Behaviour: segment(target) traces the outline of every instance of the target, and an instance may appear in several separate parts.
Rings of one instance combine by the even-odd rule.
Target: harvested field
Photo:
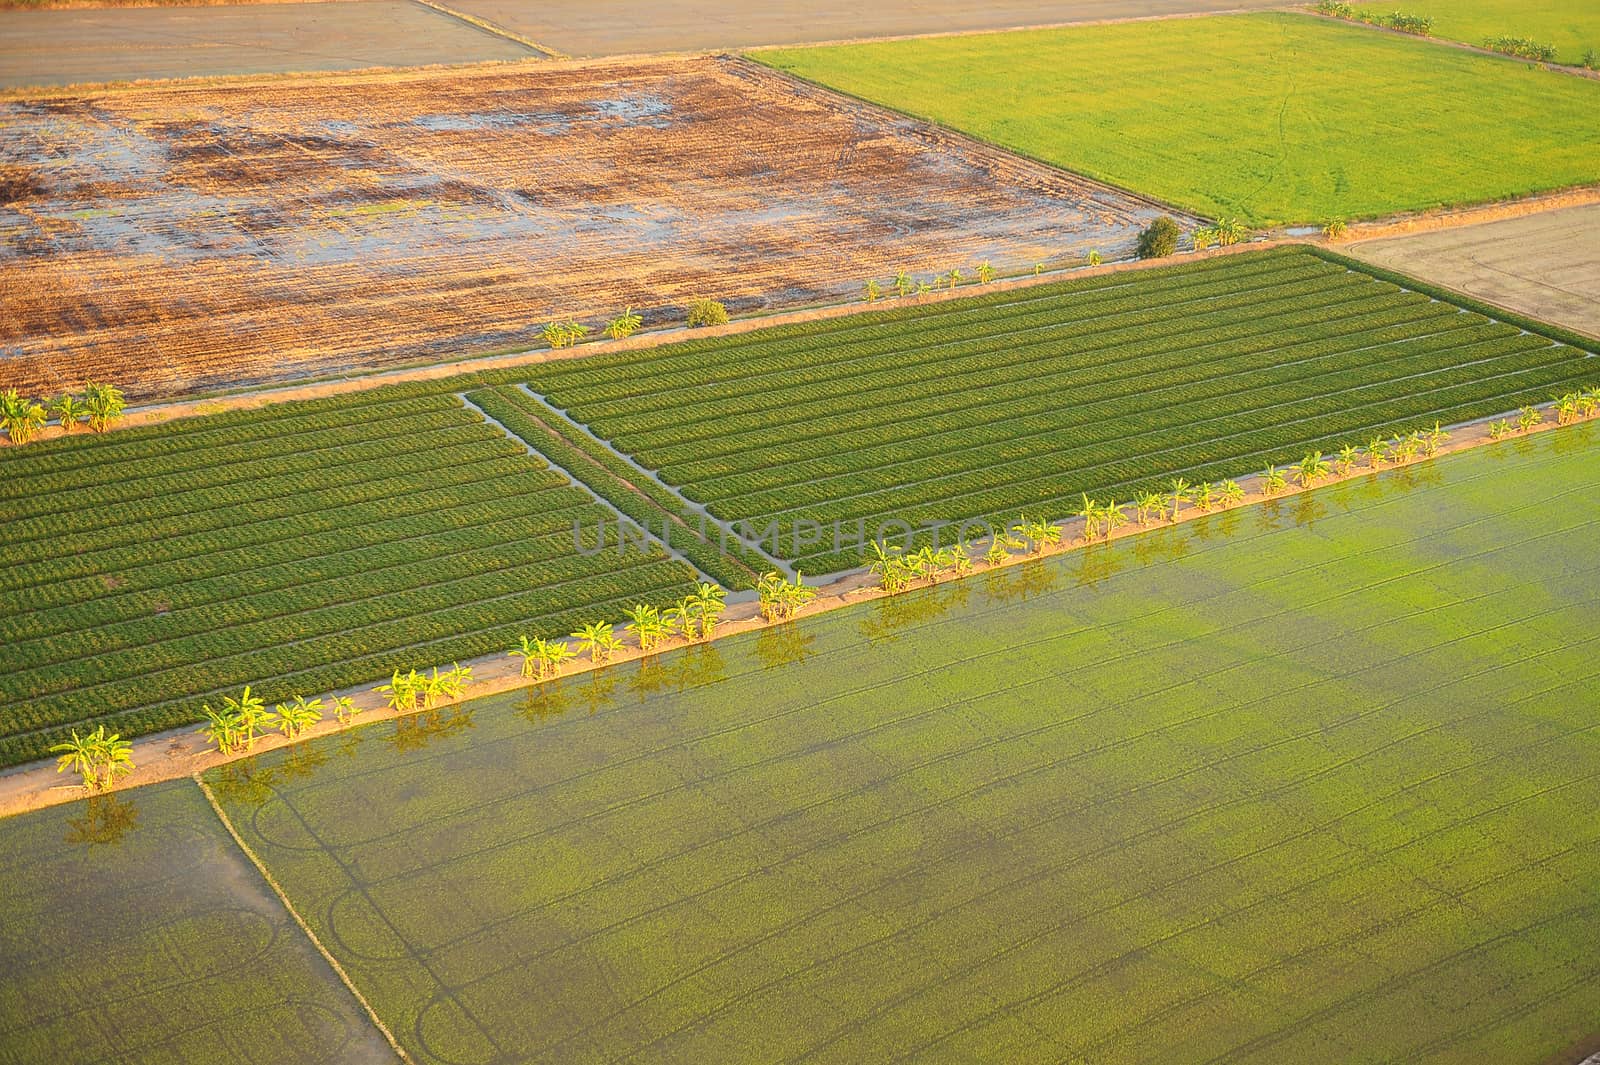
[[[1071,280],[919,308],[913,302],[884,312],[721,339],[544,364],[524,372],[534,390],[550,399],[570,437],[606,440],[691,498],[815,575],[857,565],[866,540],[936,523],[1011,523],[1023,512],[1059,521],[1076,511],[1082,493],[1127,501],[1176,477],[1214,482],[1382,436],[1504,412],[1572,389],[1600,385],[1600,362],[1586,350],[1348,268],[1345,260],[1288,247],[1179,266]],[[515,388],[501,388],[502,401],[535,410],[536,400]]]
[[[386,1065],[395,1061],[392,1050],[227,833],[193,782],[186,779],[30,814],[0,823],[0,886],[7,910],[0,929],[0,1061],[10,1065],[57,1063],[228,1063],[232,1065]]]
[[[1235,16],[759,52],[757,58],[807,78],[982,137],[1013,150],[1213,216],[1233,216],[1257,225],[1351,220],[1496,199],[1600,181],[1600,82],[1542,71],[1524,63],[1300,13],[1254,13]]]
[[[0,19],[0,87],[57,86],[114,81],[264,73],[349,70],[380,66],[412,66],[537,57],[537,51],[408,0],[345,0],[335,3],[276,3],[190,7],[155,7],[5,12]]]
[[[1487,301],[1600,338],[1600,204],[1564,209],[1472,226],[1350,244],[1347,251],[1358,258],[1433,281]]]
[[[641,601],[665,605],[692,588],[693,570],[657,549],[584,555],[575,546],[575,522],[592,548],[602,519],[615,516],[446,391],[406,398],[368,394],[349,400],[294,404],[0,451],[0,752],[0,765],[40,757],[74,725],[103,722],[128,736],[201,720],[203,704],[249,683],[269,702],[375,681],[396,669],[427,668],[513,647],[522,632],[561,635]]]
[[[881,0],[865,5],[839,0],[751,3],[746,0],[598,0],[463,0],[452,5],[572,55],[610,55],[721,49],[932,33],[1001,29],[1093,20],[1150,17],[1229,9],[1274,7],[1274,0],[1006,0],[967,4],[931,4],[918,0]]]
[[[1022,567],[455,708],[440,716],[471,727],[382,724],[311,743],[309,772],[282,751],[208,773],[232,822],[418,1063],[583,1062],[1082,1062],[1143,1065],[1179,1056],[1196,1065],[1549,1065],[1594,1034],[1600,1010],[1600,800],[1595,536],[1600,533],[1600,454],[1592,424],[1493,447]]]
[[[925,274],[989,262],[1002,269],[1077,258],[1095,247],[1109,259],[1125,253],[1155,210],[1132,197],[801,84],[739,59],[540,64],[512,71],[363,77],[221,88],[165,88],[0,103],[0,383],[38,394],[78,386],[86,376],[120,382],[134,396],[165,395],[529,346],[550,318],[570,315],[596,326],[630,304],[652,321],[678,320],[689,299],[714,295],[736,312],[856,294],[864,280],[903,268]]]

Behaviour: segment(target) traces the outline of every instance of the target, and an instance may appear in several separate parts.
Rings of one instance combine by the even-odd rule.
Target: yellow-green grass
[[[1431,17],[1435,20],[1432,31],[1436,37],[1478,45],[1487,37],[1504,36],[1526,38],[1555,46],[1559,62],[1578,63],[1588,49],[1600,54],[1600,5],[1590,0],[1397,0],[1367,6],[1379,12],[1399,11],[1404,14]]]
[[[1600,180],[1600,83],[1553,75],[1515,62],[1305,14],[1257,14],[756,52],[753,58],[826,85],[930,119],[1028,155],[1212,216],[1234,216],[1256,225],[1362,218],[1495,199]]]
[[[59,1063],[224,1063],[231,1065],[376,1065],[395,1061],[385,1040],[231,839],[196,785],[187,779],[36,812],[0,822],[0,893],[5,901],[0,930],[0,1061],[8,1065]]]
[[[1566,1060],[1600,1017],[1600,718],[1595,714],[1600,433],[1586,424],[993,574],[312,744],[326,764],[302,774],[281,751],[209,775],[230,818],[378,1013],[418,1062],[1085,1062],[1114,1065],[1182,1058],[1197,1065],[1348,1065],[1391,1061],[1527,1065]]]

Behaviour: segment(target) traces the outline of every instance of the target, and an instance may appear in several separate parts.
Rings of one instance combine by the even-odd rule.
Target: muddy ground
[[[872,37],[1003,29],[1090,20],[1158,16],[1221,10],[1278,6],[1271,0],[1000,0],[990,3],[932,3],[925,0],[876,0],[870,4],[843,0],[784,0],[774,3],[727,0],[462,0],[451,5],[571,55],[605,55],[750,47]]]
[[[1600,338],[1600,205],[1585,205],[1457,228],[1353,243],[1346,249],[1350,254],[1382,266],[1412,274],[1524,314]]]
[[[1092,247],[1110,259],[1129,253],[1136,233],[1158,211],[1132,197],[798,83],[744,60],[699,58],[548,63],[469,72],[349,77],[0,101],[0,383],[38,394],[79,387],[86,376],[120,383],[135,397],[171,395],[355,369],[440,360],[536,344],[545,321],[570,315],[595,327],[629,304],[654,324],[677,318],[695,296],[723,298],[734,313],[839,298],[902,267],[924,276],[989,261],[1002,271],[1079,259]]]
[[[352,70],[373,67],[522,59],[539,55],[533,49],[408,0],[350,0],[338,3],[271,4],[189,7],[0,11],[0,87],[69,85],[96,82],[296,71]]]

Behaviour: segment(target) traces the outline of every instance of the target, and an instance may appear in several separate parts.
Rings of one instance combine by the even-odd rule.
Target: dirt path
[[[197,7],[160,7],[0,11],[0,87],[55,86],[189,77],[355,69],[539,58],[539,51],[410,0],[345,0],[335,3],[255,3]]]
[[[1600,201],[1600,195],[1590,192],[1588,204],[1459,227],[1377,239],[1359,240],[1342,249],[1359,259],[1435,282],[1501,307],[1600,338]]]
[[[195,774],[249,755],[223,756],[209,749],[197,726],[190,726],[135,740],[133,758],[136,768],[119,790]],[[0,771],[0,817],[80,799],[85,793],[47,762],[37,762]],[[518,661],[502,653],[469,661],[474,676],[462,699],[466,701],[535,684],[520,675]],[[807,616],[885,597],[871,576],[856,571],[819,588],[817,600],[804,611]],[[400,717],[385,706],[368,684],[330,694],[351,696],[362,712],[346,727],[329,718],[306,732],[304,740],[358,725]],[[1307,490],[1291,485],[1268,500],[1260,496],[1260,476],[1239,478],[1250,497],[1244,502],[1202,512],[1191,506],[1177,520],[1186,522],[1228,510],[1291,498]],[[757,603],[748,602],[731,605],[714,639],[721,639],[771,626],[759,616]],[[1439,450],[1440,457],[1491,443],[1488,428],[1492,418],[1452,427],[1451,439]],[[1082,520],[1062,522],[1063,542],[1036,555],[1013,554],[1001,566],[1013,566],[1082,549]],[[1318,488],[1341,481],[1374,475],[1364,464],[1343,477],[1333,476],[1318,483]],[[289,745],[281,736],[267,736],[256,745],[255,753]],[[562,677],[585,673],[597,668],[584,658],[565,668]],[[628,646],[612,662],[626,662],[642,657],[636,646]],[[1132,522],[1110,538],[1120,539],[1146,531]],[[1552,416],[1530,431],[1539,432],[1556,428]],[[994,567],[978,562],[979,574]],[[1418,458],[1407,466],[1434,460]]]

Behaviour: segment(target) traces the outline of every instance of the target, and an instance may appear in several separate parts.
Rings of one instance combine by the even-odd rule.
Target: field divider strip
[[[506,29],[488,20],[465,13],[432,0],[415,0],[419,4],[486,33],[508,40],[528,48],[548,59],[566,59],[570,57],[563,53]]]
[[[547,464],[549,468],[566,476],[572,485],[588,494],[596,504],[615,514],[618,522],[619,548],[621,544],[623,524],[637,525],[648,540],[660,547],[672,558],[691,568],[701,580],[713,583],[721,583],[663,537],[652,532],[646,523],[627,516],[613,503],[580,478],[576,472],[559,464],[482,407],[465,393],[457,393],[461,402],[484,418],[487,423],[497,428],[511,440],[525,447],[529,455]]]
[[[715,527],[726,541],[733,540],[759,556],[763,562],[782,572],[790,579],[796,579],[791,564],[777,558],[760,546],[759,542],[747,538],[711,514],[707,507],[690,499],[675,487],[664,482],[657,473],[646,468],[635,459],[595,433],[588,425],[579,422],[565,411],[557,407],[545,396],[525,382],[515,386],[553,419],[570,427],[573,433],[613,456],[643,478],[650,484],[677,502],[679,506]]]
[[[239,850],[251,863],[295,923],[357,1002],[400,1060],[408,1065],[414,1065],[414,1061],[397,1040],[391,1031],[362,993],[342,965],[324,945],[311,927],[298,911],[287,894],[270,871],[240,835],[200,773],[192,774],[192,779]]]

